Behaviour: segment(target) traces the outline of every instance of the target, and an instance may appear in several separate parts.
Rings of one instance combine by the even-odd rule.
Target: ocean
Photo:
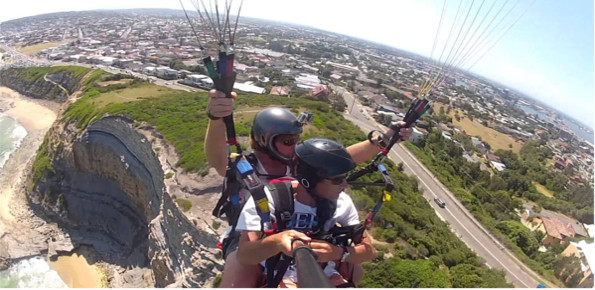
[[[67,288],[65,283],[62,281],[57,272],[51,270],[48,264],[41,257],[36,257],[25,260],[23,260],[4,271],[0,271],[0,288],[38,288],[42,287],[46,288]],[[3,168],[10,155],[19,147],[23,139],[27,135],[27,131],[14,119],[4,115],[0,114],[0,170],[8,170],[8,168]]]
[[[0,271],[0,288],[68,288],[66,284],[61,279],[57,272],[51,270],[47,262],[39,257],[36,257],[25,260],[23,260],[4,271]]]
[[[595,136],[590,134],[582,129],[577,125],[563,116],[562,115],[562,119],[566,126],[567,126],[577,135],[583,139],[589,142],[594,143],[595,141]],[[545,121],[549,121],[549,118],[544,114],[528,106],[523,105],[519,105],[520,108],[526,113],[530,114],[537,115],[537,117]]]
[[[10,117],[0,114],[0,171],[3,168],[11,153],[13,153],[20,145],[22,140],[27,135],[27,131],[14,119]]]

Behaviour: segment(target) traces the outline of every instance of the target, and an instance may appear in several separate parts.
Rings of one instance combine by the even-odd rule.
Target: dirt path
[[[58,86],[60,88],[65,92],[67,96],[70,96],[69,92],[63,87],[59,84],[47,78],[47,74],[44,75],[44,80]]]

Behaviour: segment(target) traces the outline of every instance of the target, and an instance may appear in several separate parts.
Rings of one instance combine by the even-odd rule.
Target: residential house
[[[338,74],[332,74],[331,73],[330,78],[333,82],[337,82],[341,80],[342,76]]]
[[[242,83],[235,82],[233,88],[243,92],[259,94],[265,94],[267,89],[253,85],[252,86],[252,82],[248,82]]]
[[[328,61],[324,64],[327,66],[330,66],[341,71],[345,72],[349,72],[349,73],[353,72],[355,73],[359,73],[359,69],[356,67],[354,67],[338,63],[330,62],[332,61]]]
[[[379,105],[376,109],[376,111],[393,112],[391,113],[397,114],[400,112],[396,109],[390,106],[384,105]]]
[[[328,100],[328,96],[330,95],[330,92],[328,88],[324,85],[319,84],[319,85],[316,86],[316,88],[309,92],[310,96],[314,97],[320,100]]]
[[[425,139],[424,138],[427,133],[428,132],[422,129],[421,130],[414,127],[412,127],[412,134],[409,140],[412,143],[416,144],[420,144],[421,140]],[[422,130],[426,132],[425,135],[422,131]]]
[[[565,250],[560,254],[566,257],[573,256],[577,257],[581,262],[581,270],[583,273],[583,277],[580,281],[576,287],[579,288],[594,288],[594,275],[592,269],[593,266],[595,266],[595,243],[588,243],[585,241],[581,241],[577,243],[571,242]]]
[[[571,224],[565,224],[558,219],[546,217],[541,217],[541,223],[537,226],[536,230],[544,232],[546,236],[542,242],[542,244],[548,246],[559,243],[575,236],[575,231]]]
[[[488,150],[482,142],[476,137],[471,137],[472,142],[475,146],[480,152],[480,153],[485,155],[488,151]]]
[[[450,132],[445,131],[441,131],[443,132],[441,133],[443,137],[444,138],[450,140],[452,140],[452,136]]]
[[[171,80],[179,78],[179,72],[168,67],[163,66],[161,67],[157,67],[155,70],[155,76],[167,80]]]
[[[486,159],[489,161],[499,162],[501,161],[500,157],[488,151],[485,155]]]
[[[290,92],[290,88],[287,86],[275,86],[271,88],[270,95],[288,96]]]
[[[495,161],[490,161],[490,166],[499,172],[501,172],[505,170],[506,168],[505,164]]]
[[[300,73],[300,75],[296,77],[295,76],[296,85],[299,89],[303,90],[308,91],[314,90],[321,82],[318,77],[317,75],[308,74],[304,73]]]
[[[564,159],[556,159],[554,163],[554,166],[556,169],[563,170],[566,168],[566,163],[562,160]]]

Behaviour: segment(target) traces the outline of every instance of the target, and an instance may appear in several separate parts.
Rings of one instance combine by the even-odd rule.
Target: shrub
[[[185,212],[186,212],[191,209],[192,205],[191,201],[186,199],[180,198],[176,198],[175,201],[181,209]]]

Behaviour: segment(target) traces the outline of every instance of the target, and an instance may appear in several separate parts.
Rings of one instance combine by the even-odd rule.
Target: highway
[[[536,288],[539,283],[535,278],[528,273],[530,269],[515,258],[489,236],[472,216],[445,186],[440,183],[402,144],[396,144],[387,157],[396,163],[403,162],[405,173],[418,179],[424,195],[439,216],[448,223],[457,236],[463,241],[476,253],[485,260],[488,267],[503,270],[507,281],[520,288]],[[355,105],[353,95],[341,88],[337,92],[342,93],[351,114],[345,112],[344,116],[367,133],[372,130],[384,131],[384,129],[371,118],[367,119],[364,107],[356,101]],[[446,208],[441,208],[433,201],[437,196],[447,204]],[[351,110],[352,104],[356,107]],[[364,114],[359,110],[364,109]]]

